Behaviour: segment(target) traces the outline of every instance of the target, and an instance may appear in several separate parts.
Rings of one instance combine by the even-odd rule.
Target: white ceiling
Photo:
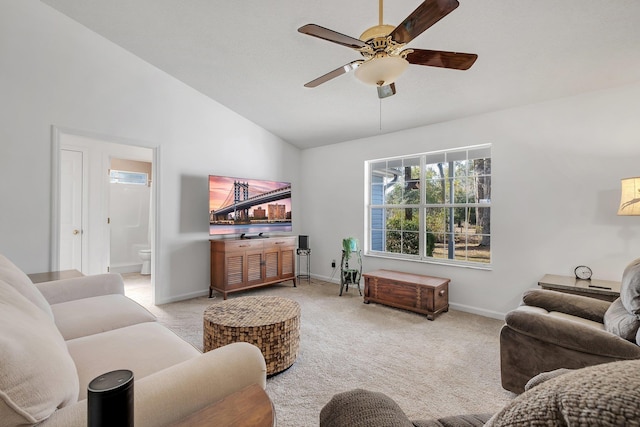
[[[356,51],[296,32],[297,28],[310,22],[358,38],[365,29],[378,23],[378,2],[374,0],[107,0],[41,0],[92,30],[285,140],[301,148],[320,146],[454,119],[636,82],[640,80],[640,0],[460,0],[459,7],[410,43],[407,47],[475,53],[480,56],[470,71],[462,71],[412,65],[396,82],[398,95],[379,101],[375,88],[359,82],[351,72],[312,89],[304,88],[303,84],[361,56]],[[384,23],[396,26],[419,5],[421,0],[387,0],[384,6]]]

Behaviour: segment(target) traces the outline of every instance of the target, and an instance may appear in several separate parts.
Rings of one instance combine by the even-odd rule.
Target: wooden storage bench
[[[435,315],[447,311],[449,307],[448,298],[448,286],[450,279],[385,270],[377,270],[363,275],[365,283],[364,288],[364,303],[374,302],[427,315],[428,320],[433,320]]]

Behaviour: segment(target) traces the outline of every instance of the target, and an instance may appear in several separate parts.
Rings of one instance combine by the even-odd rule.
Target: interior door
[[[83,192],[83,152],[65,149],[61,149],[60,154],[60,230],[59,266],[60,270],[75,269],[82,272],[82,234],[83,226],[82,222]]]

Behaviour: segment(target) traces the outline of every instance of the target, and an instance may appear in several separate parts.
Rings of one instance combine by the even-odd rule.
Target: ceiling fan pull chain
[[[382,100],[383,99],[379,98],[379,129],[381,132],[382,128]]]

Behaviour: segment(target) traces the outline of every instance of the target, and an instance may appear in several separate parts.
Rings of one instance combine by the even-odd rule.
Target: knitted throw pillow
[[[574,425],[579,426],[604,425],[637,425],[640,415],[640,360],[631,360],[597,365],[566,373],[536,386],[516,398],[487,422],[486,427],[545,425]]]
[[[409,420],[397,403],[384,394],[361,389],[356,389],[337,394],[322,408],[320,415],[320,427],[386,427],[390,426],[397,427],[414,427],[413,423]]]

